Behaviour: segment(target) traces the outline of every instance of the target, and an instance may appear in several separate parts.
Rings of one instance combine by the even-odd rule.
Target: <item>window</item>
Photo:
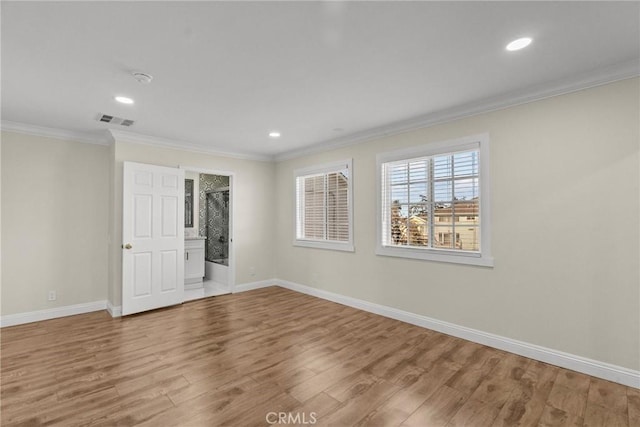
[[[353,251],[352,212],[352,159],[344,161],[295,171],[296,203],[296,231],[295,245],[311,247],[349,251]]]
[[[489,143],[488,134],[451,141],[446,141],[378,155],[378,204],[377,225],[378,231],[377,254],[392,256],[487,266],[493,266],[493,260],[490,255],[490,215],[488,191],[489,187],[488,167]]]

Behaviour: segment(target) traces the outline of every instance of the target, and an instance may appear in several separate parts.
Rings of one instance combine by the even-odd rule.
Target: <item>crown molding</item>
[[[640,61],[632,60],[605,67],[546,83],[527,87],[498,96],[460,105],[455,107],[369,129],[342,137],[324,141],[310,146],[284,152],[274,156],[274,161],[282,161],[336,149],[355,145],[369,140],[398,134],[449,122],[476,115],[490,112],[599,86],[618,81],[640,76]]]
[[[102,145],[110,145],[116,140],[121,141],[219,156],[244,160],[265,161],[282,161],[355,145],[369,140],[398,134],[449,122],[476,115],[490,112],[582,90],[640,76],[640,61],[633,60],[601,68],[543,84],[531,86],[498,96],[460,105],[456,107],[369,129],[341,137],[323,141],[314,145],[287,151],[274,155],[263,155],[212,149],[176,140],[111,129],[99,133],[79,132],[4,120],[1,121],[1,130],[57,139]]]
[[[0,130],[5,131],[69,141],[101,145],[109,145],[115,142],[115,140],[133,143],[181,150],[245,160],[272,161],[274,160],[273,156],[263,155],[258,155],[211,149],[191,144],[165,138],[156,137],[124,131],[111,129],[101,130],[96,133],[80,132],[5,120],[2,120]]]
[[[125,131],[109,129],[109,131],[115,141],[125,142],[173,149],[203,154],[215,155],[230,158],[245,160],[265,161],[270,162],[274,160],[273,156],[242,153],[212,149],[188,143],[184,143],[177,140],[146,135]]]
[[[110,134],[104,132],[96,133],[80,132],[42,126],[11,121],[6,120],[2,120],[0,125],[2,131],[14,132],[41,137],[45,137],[62,140],[101,145],[110,145],[113,141]]]

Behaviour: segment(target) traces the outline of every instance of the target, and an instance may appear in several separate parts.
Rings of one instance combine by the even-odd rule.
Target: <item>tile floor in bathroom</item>
[[[204,296],[207,297],[221,295],[230,293],[229,286],[218,283],[212,280],[205,280],[203,284],[204,290]]]
[[[229,294],[230,292],[228,285],[224,285],[219,283],[212,280],[204,280],[202,288],[192,289],[185,289],[184,297],[184,301],[190,301],[198,299],[221,295]]]

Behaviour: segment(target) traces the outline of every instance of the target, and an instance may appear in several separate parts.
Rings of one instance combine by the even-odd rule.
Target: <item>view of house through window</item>
[[[386,191],[386,213],[382,215],[389,219],[383,225],[383,244],[389,246],[405,246],[468,251],[480,251],[480,227],[479,150],[461,152],[396,161],[383,164],[383,179]]]

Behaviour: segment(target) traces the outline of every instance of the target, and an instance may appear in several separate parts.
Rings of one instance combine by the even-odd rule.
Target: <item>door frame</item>
[[[190,172],[202,174],[228,176],[229,178],[229,260],[229,274],[228,278],[229,286],[229,293],[235,293],[236,275],[236,260],[234,236],[235,214],[234,203],[235,205],[235,172],[226,170],[204,168],[191,166],[179,165],[179,169],[182,169],[186,172]]]

